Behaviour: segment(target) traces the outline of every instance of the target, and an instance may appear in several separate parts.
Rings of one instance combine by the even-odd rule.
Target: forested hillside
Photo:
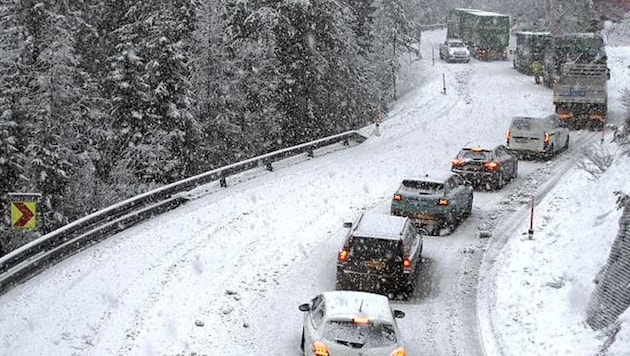
[[[37,236],[104,207],[155,187],[273,150],[363,126],[373,120],[376,109],[395,99],[400,56],[414,51],[418,24],[443,23],[450,7],[463,6],[501,11],[534,21],[542,19],[541,5],[545,0],[513,1],[358,0],[248,0],[99,1],[91,0],[1,0],[0,5],[0,183],[0,256]],[[41,193],[42,227],[35,235],[12,231],[9,213],[10,192]]]

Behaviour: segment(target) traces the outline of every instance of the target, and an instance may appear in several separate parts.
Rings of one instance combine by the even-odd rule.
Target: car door
[[[517,161],[516,156],[511,153],[505,146],[500,145],[495,148],[495,154],[502,166],[505,167],[506,177],[504,178],[510,178],[515,176]]]
[[[423,245],[422,236],[419,232],[414,225],[409,222],[408,224],[408,228],[406,232],[404,240],[405,244],[409,250],[409,255],[413,262],[415,267],[414,272],[417,273],[419,264],[421,261],[421,254]]]
[[[465,208],[467,203],[466,201],[465,192],[463,188],[465,187],[463,179],[457,175],[452,175],[448,180],[446,185],[449,187],[449,191],[451,196],[450,198],[454,203],[456,211],[458,215],[462,214]],[[458,177],[461,182],[461,184],[458,184]]]
[[[563,149],[567,138],[567,134],[568,130],[561,124],[561,120],[555,115],[551,115],[550,126],[551,124],[550,130],[553,134],[553,152],[555,153]]]
[[[468,205],[472,205],[473,195],[473,189],[471,185],[467,184],[465,180],[459,175],[455,175],[454,178],[457,185],[458,185],[462,195],[462,202],[461,211],[463,212],[467,209]]]
[[[311,309],[308,313],[304,325],[305,330],[304,333],[304,345],[305,349],[310,348],[314,341],[321,340],[322,336],[322,330],[321,326],[325,318],[325,303],[321,294],[312,299],[312,304]]]

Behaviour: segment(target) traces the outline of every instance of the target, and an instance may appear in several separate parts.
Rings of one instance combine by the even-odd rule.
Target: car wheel
[[[336,279],[336,290],[345,290],[346,288],[345,284],[344,284],[342,279],[339,273],[338,272]]]
[[[464,218],[465,216],[466,218],[470,216],[472,212],[473,202],[473,201],[474,200],[470,199],[464,214]]]
[[[569,136],[567,136],[564,147],[562,148],[565,150],[567,150],[569,146]]]
[[[451,233],[454,231],[458,223],[458,218],[457,214],[455,210],[452,210],[444,225],[445,227],[449,229]],[[439,230],[438,233],[439,235]]]
[[[506,184],[505,179],[503,172],[500,172],[497,178],[495,185],[495,190],[497,190],[503,188],[505,185]]]
[[[305,338],[304,331],[303,329],[301,338],[300,347],[301,351],[304,352],[305,346]]]
[[[513,174],[512,179],[517,178],[518,172],[518,162],[516,162],[514,166]]]

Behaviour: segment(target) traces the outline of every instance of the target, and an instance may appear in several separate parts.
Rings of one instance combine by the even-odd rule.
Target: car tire
[[[452,210],[450,215],[446,220],[444,224],[444,227],[448,228],[450,231],[450,233],[454,232],[456,227],[458,224],[458,218],[457,214],[455,210]],[[440,234],[439,229],[438,228],[437,234],[439,235]]]
[[[336,290],[343,290],[347,289],[345,283],[343,283],[343,279],[341,278],[339,274],[337,274],[336,279],[336,281],[335,286]]]
[[[505,184],[503,173],[504,172],[499,172],[498,176],[494,185],[494,189],[497,190],[501,189]]]
[[[518,174],[518,162],[516,162],[514,167],[513,174],[513,175],[511,179],[513,179],[517,178]]]
[[[570,140],[569,136],[567,136],[564,147],[563,146],[563,150],[566,150],[564,151],[568,150],[569,146],[569,140]]]
[[[473,204],[473,200],[471,199],[470,199],[464,214],[464,217],[467,218],[471,215],[472,211]]]
[[[304,330],[303,328],[301,339],[300,345],[300,349],[304,355],[305,345],[305,339]]]

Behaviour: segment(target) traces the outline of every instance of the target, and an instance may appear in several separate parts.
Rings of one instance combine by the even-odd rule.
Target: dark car
[[[394,195],[391,204],[391,211],[392,215],[409,217],[415,224],[435,234],[439,234],[446,227],[451,233],[458,224],[471,214],[473,202],[473,191],[472,184],[466,181],[456,173],[444,170],[427,173],[423,176],[413,177],[404,179]]]
[[[414,290],[421,260],[421,254],[423,246],[423,236],[410,220],[406,218],[371,212],[364,213],[353,223],[344,224],[349,230],[338,256],[337,267],[337,289],[374,292],[391,296],[408,297]]]
[[[465,179],[480,187],[496,189],[500,189],[509,181],[517,177],[518,167],[518,157],[503,145],[499,145],[491,149],[478,147],[461,149],[457,156],[452,162],[451,171],[457,173]]]

